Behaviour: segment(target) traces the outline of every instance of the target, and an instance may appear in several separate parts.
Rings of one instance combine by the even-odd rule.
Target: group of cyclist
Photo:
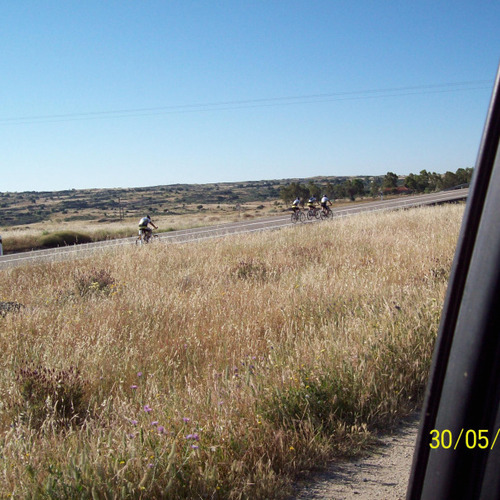
[[[158,228],[154,223],[149,215],[147,215],[139,220],[139,236],[145,235],[148,241],[152,234],[152,229],[148,226],[152,225],[156,230]],[[322,212],[323,210],[324,215],[328,215],[329,207],[333,205],[325,193],[320,200],[320,205]],[[311,196],[307,201],[308,210],[312,210],[315,214],[318,209],[320,209],[317,204],[318,202],[316,196]],[[291,207],[294,213],[300,212],[300,207],[303,203],[301,198],[297,197],[293,202]]]
[[[332,203],[326,195],[325,193],[321,198],[320,203],[321,209],[326,216],[329,210],[329,206],[332,206]],[[307,201],[308,210],[312,210],[314,213],[317,210],[319,210],[317,198],[315,196],[311,196]],[[291,207],[294,213],[296,213],[300,210],[300,206],[304,204],[299,196],[293,202]]]

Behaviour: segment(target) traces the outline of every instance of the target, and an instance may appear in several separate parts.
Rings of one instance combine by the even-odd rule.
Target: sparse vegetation
[[[307,185],[296,182],[289,183],[281,187],[280,196],[286,204],[290,204],[296,197],[306,200],[313,195],[318,199],[323,195],[319,193],[325,193],[329,198],[338,200],[347,199],[351,201],[369,196],[373,198],[382,195],[401,195],[427,192],[427,193],[451,188],[458,185],[467,185],[471,180],[473,168],[459,168],[456,173],[448,172],[444,174],[432,173],[422,170],[419,175],[410,174],[406,176],[399,176],[392,172],[387,172],[386,176],[362,177],[352,178],[338,177],[331,179],[320,179],[316,182],[310,180]]]
[[[45,235],[41,237],[40,243],[42,248],[52,248],[78,244],[79,243],[87,243],[91,241],[90,237],[84,234],[71,231],[62,231],[49,234]]]
[[[0,317],[0,446],[0,498],[171,498],[256,499],[284,497],[297,474],[329,458],[354,452],[369,442],[372,430],[389,424],[420,405],[463,211],[462,204],[387,213],[369,214],[269,233],[229,237],[194,245],[131,247],[115,249],[86,259],[1,270],[0,299],[25,304],[18,312]]]
[[[145,188],[72,190],[49,192],[0,193],[0,219],[5,228],[38,224],[52,221],[60,223],[80,223],[109,224],[138,219],[148,213],[155,217],[169,213],[185,215],[195,214],[206,209],[211,210],[217,206],[230,210],[235,204],[260,204],[278,199],[280,187],[288,182],[287,180],[237,183],[154,186]]]
[[[385,176],[335,177],[318,177],[303,179],[289,179],[235,183],[157,186],[145,188],[74,190],[45,192],[0,193],[0,228],[5,253],[21,252],[55,246],[128,237],[137,234],[137,221],[148,212],[159,223],[161,232],[233,221],[237,218],[251,218],[272,215],[286,210],[293,199],[298,195],[305,201],[312,193],[319,199],[324,192],[338,204],[348,203],[353,200],[372,199],[381,195],[390,196],[431,191],[469,182],[473,169],[458,169],[456,173],[447,172],[443,175],[421,171],[419,175],[410,174],[406,177],[400,177],[389,171]]]

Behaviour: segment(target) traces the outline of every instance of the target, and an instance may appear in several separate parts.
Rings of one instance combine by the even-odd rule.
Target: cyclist
[[[140,236],[143,232],[144,233],[146,237],[146,241],[151,237],[152,233],[152,229],[148,227],[150,223],[155,229],[159,228],[154,224],[149,215],[148,215],[144,217],[139,221],[139,234]]]
[[[328,205],[329,203],[329,206],[332,206],[332,204],[328,197],[327,197],[325,193],[321,199],[321,206],[324,214],[327,215],[329,210]]]
[[[300,197],[297,197],[293,202],[291,207],[293,212],[296,213],[300,210],[300,205],[301,201]]]
[[[315,196],[313,194],[308,200],[308,201],[307,205],[309,210],[312,210],[316,215],[316,206],[317,200]]]

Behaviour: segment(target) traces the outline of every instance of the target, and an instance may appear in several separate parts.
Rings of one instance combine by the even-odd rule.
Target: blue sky
[[[180,183],[207,183],[332,175],[374,175],[419,173],[422,169],[439,172],[474,166],[500,55],[500,1],[278,0],[170,1],[166,0],[50,1],[17,0],[0,4],[1,49],[0,54],[0,191],[35,191],[89,188],[133,187]]]

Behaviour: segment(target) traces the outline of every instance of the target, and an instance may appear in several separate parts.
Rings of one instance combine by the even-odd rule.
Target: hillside
[[[297,196],[304,200],[312,196],[321,197],[323,192],[338,205],[352,201],[376,198],[381,195],[388,197],[449,189],[457,185],[466,185],[470,180],[472,169],[458,169],[456,173],[448,172],[444,174],[429,173],[424,170],[417,175],[399,176],[389,171],[385,176],[329,177],[311,177],[307,178],[202,184],[178,184],[131,188],[66,190],[62,191],[0,193],[0,227],[4,253],[13,253],[86,242],[128,237],[136,234],[138,219],[149,213],[162,232],[231,222],[242,217],[248,218],[267,216],[283,212]]]
[[[233,221],[242,217],[259,217],[281,213],[287,206],[280,197],[281,191],[287,186],[305,183],[309,186],[339,185],[347,179],[343,177],[316,177],[305,179],[291,179],[205,184],[181,184],[132,188],[98,189],[10,193],[0,193],[0,226],[4,254],[85,242],[121,238],[135,235],[137,231],[137,220],[149,213],[162,231],[172,231]],[[371,178],[365,178],[363,183],[369,183]]]
[[[307,179],[290,179],[208,184],[180,184],[132,188],[98,189],[9,193],[0,193],[0,225],[5,227],[30,224],[57,219],[62,222],[81,221],[110,222],[130,217],[134,219],[143,216],[146,211],[155,217],[168,213],[172,215],[195,213],[206,207],[214,208],[234,208],[241,204],[252,202],[269,202],[278,200],[281,188],[293,182],[341,182],[346,179],[342,177],[316,177]]]
[[[61,191],[0,193],[0,227],[24,226],[49,221],[58,223],[80,221],[106,223],[138,218],[148,213],[153,216],[198,214],[206,209],[220,213],[243,209],[244,204],[252,203],[256,210],[263,210],[266,204],[273,204],[276,212],[281,202],[290,203],[297,195],[304,199],[312,195],[320,198],[322,191],[335,200],[352,200],[368,196],[372,198],[380,195],[403,194],[431,192],[468,184],[472,176],[473,168],[460,168],[455,172],[440,174],[423,170],[416,175],[399,176],[390,171],[383,176],[354,176],[348,177],[320,176],[304,178],[201,184],[179,184],[132,188],[67,190]]]

